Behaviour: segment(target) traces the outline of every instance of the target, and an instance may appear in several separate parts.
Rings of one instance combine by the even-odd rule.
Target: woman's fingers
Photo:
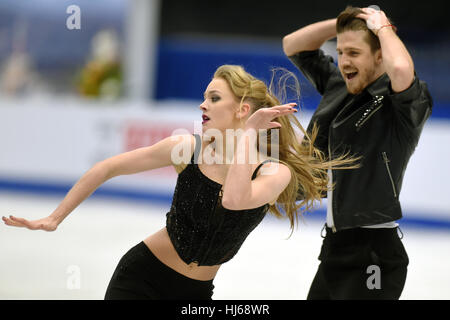
[[[262,108],[258,110],[248,118],[246,125],[248,128],[259,129],[265,129],[278,128],[282,125],[273,120],[281,116],[291,114],[298,111],[296,108],[297,104],[295,103],[287,103],[289,104],[280,105],[268,108]]]
[[[8,219],[7,217],[2,217],[3,222],[4,221],[6,225],[18,227],[22,227],[27,228],[31,230],[36,230],[41,229],[45,230],[47,229],[46,224],[41,221],[42,220],[30,221],[26,219],[17,217],[10,215]]]
[[[269,109],[270,115],[270,120],[272,120],[281,116],[292,114],[298,111],[297,107],[296,109],[297,104],[295,103],[289,103],[283,105],[275,106]],[[281,127],[280,123],[274,121],[270,121],[268,124],[268,129],[276,128],[280,128]],[[275,111],[277,112],[272,112]]]
[[[288,103],[290,104],[286,104],[278,106],[273,107],[270,109],[277,110],[280,112],[281,113],[276,115],[278,116],[293,113],[298,111],[298,108],[296,103]]]
[[[275,121],[271,121],[281,116],[283,116],[291,114],[298,111],[297,109],[293,108],[290,106],[284,106],[283,109],[279,110],[275,113],[269,118],[268,127],[267,129],[280,128],[282,127],[280,123]]]
[[[23,224],[27,222],[27,220],[23,218],[15,217],[11,215],[10,214],[10,219],[16,222],[21,223]]]
[[[27,228],[32,229],[32,225],[31,225],[30,221],[26,220],[27,219],[11,216],[10,215],[10,219],[16,223],[20,226],[27,227]]]
[[[3,216],[2,219],[5,223],[5,224],[9,226],[24,227],[23,223],[17,220],[15,219],[18,219],[12,216],[9,216],[9,218]]]
[[[290,103],[286,104],[275,106],[269,109],[279,110],[281,111],[284,110],[291,110],[292,108],[296,108],[297,106],[297,104],[295,103]]]

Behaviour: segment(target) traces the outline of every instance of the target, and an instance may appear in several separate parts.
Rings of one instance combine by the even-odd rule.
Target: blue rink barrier
[[[242,65],[248,72],[268,83],[272,80],[272,68],[282,68],[294,73],[300,83],[300,107],[312,111],[318,106],[321,97],[307,80],[283,53],[281,40],[272,42],[240,39],[219,39],[176,38],[164,37],[160,40],[158,51],[155,96],[156,100],[173,99],[202,101],[204,91],[218,66],[225,64],[233,64]],[[420,79],[426,82],[434,103],[431,118],[443,118],[450,119],[450,95],[448,89],[450,82],[450,73],[442,71],[446,68],[438,68],[434,65],[442,60],[443,65],[449,65],[448,58],[443,56],[436,61],[420,56],[415,59],[416,72]],[[289,94],[294,96],[293,92],[288,93],[288,101],[297,102],[289,98]]]
[[[115,198],[113,199],[135,202],[137,201],[154,205],[161,204],[169,209],[172,199],[172,195],[165,192],[158,192],[152,191],[150,192],[126,189],[127,190],[108,187],[99,187],[90,197]],[[64,196],[71,188],[73,184],[68,184],[49,182],[38,182],[16,181],[9,179],[4,179],[0,178],[0,191],[22,193],[26,193],[35,195],[54,196]],[[424,212],[414,212],[414,216],[404,210],[403,217],[399,222],[402,227],[437,229],[450,232],[450,220],[435,218],[430,218],[428,213]],[[322,208],[318,208],[311,212],[306,213],[304,218],[308,220],[312,219],[315,220],[325,221],[326,211]]]

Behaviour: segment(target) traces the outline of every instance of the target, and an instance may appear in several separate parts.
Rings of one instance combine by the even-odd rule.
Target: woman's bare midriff
[[[220,265],[210,266],[199,266],[195,263],[187,264],[180,258],[171,241],[166,228],[164,228],[146,238],[144,242],[154,255],[163,263],[172,269],[185,276],[192,279],[206,281],[213,279],[220,267]]]

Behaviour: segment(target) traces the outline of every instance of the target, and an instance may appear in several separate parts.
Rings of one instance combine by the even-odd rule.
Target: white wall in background
[[[194,122],[201,122],[201,112],[196,104],[177,101],[130,107],[126,102],[118,103],[96,103],[53,99],[51,100],[3,100],[0,106],[0,180],[4,179],[29,182],[73,183],[95,163],[108,157],[143,146],[150,145],[171,134],[175,129],[184,128],[192,133],[199,130],[194,128]],[[402,192],[400,198],[404,209],[410,214],[420,214],[425,218],[436,217],[440,219],[450,220],[450,199],[449,195],[450,167],[450,121],[432,119],[427,122],[418,146],[410,161],[404,180]],[[176,179],[175,170],[168,168],[134,175],[114,178],[106,184],[111,187],[123,189],[166,192],[171,196]],[[311,115],[300,112],[299,119],[305,127]]]

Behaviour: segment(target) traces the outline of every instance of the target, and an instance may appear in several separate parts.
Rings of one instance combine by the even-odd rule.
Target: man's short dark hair
[[[361,9],[356,7],[348,6],[345,10],[340,13],[337,18],[336,28],[337,34],[342,33],[346,31],[357,31],[362,30],[366,32],[365,40],[370,45],[372,53],[381,48],[379,39],[372,31],[368,29],[365,19],[357,18],[356,16],[361,13],[365,13]]]

